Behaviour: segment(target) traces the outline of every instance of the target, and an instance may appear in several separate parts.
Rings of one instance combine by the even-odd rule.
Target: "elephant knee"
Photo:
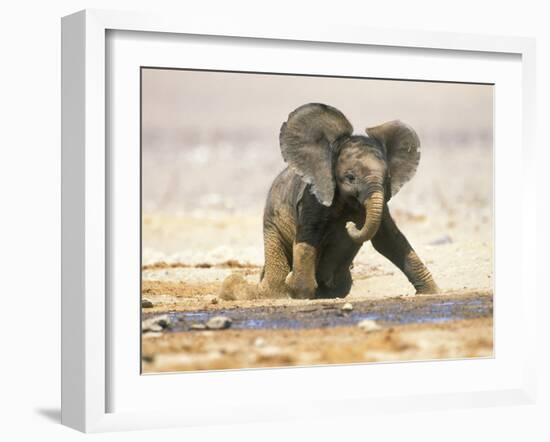
[[[306,278],[302,276],[293,274],[295,272],[290,272],[287,277],[285,281],[286,285],[288,288],[290,296],[295,299],[312,299],[315,297],[315,293],[317,289],[317,284],[314,278]]]

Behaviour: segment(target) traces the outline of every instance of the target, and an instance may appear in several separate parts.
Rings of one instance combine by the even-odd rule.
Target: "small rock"
[[[448,244],[454,243],[453,242],[452,238],[448,235],[444,235],[430,242],[429,245],[434,246]]]
[[[160,315],[153,317],[149,318],[142,321],[142,332],[159,332],[169,327],[170,325],[170,319],[168,315]]]
[[[279,347],[275,346],[268,346],[261,349],[258,354],[263,358],[275,358],[283,354],[283,350]]]
[[[145,327],[143,330],[144,333],[161,332],[163,329],[163,327],[158,324],[152,324],[150,325]]]
[[[357,324],[358,327],[367,332],[371,332],[373,331],[380,330],[381,328],[374,320],[364,319]]]
[[[341,310],[345,312],[349,312],[353,310],[353,305],[349,302],[342,305]]]
[[[154,306],[153,302],[148,299],[143,298],[141,302],[142,309],[143,308],[153,308]]]
[[[191,330],[204,330],[208,327],[204,324],[200,323],[194,323],[196,324],[192,324],[190,327]]]
[[[160,317],[154,318],[156,319],[156,323],[162,327],[164,329],[170,327],[171,323],[170,319],[167,315],[163,315]]]
[[[209,329],[213,330],[217,330],[226,329],[230,327],[232,323],[232,321],[229,317],[223,316],[214,316],[207,321],[206,326]]]
[[[161,332],[145,331],[143,334],[143,338],[157,338],[162,336],[164,334]]]
[[[256,356],[256,360],[259,362],[263,362],[288,364],[292,363],[296,361],[295,357],[291,354],[279,347],[273,346],[267,346],[258,350]]]
[[[263,347],[267,344],[266,343],[265,339],[261,338],[262,337],[257,337],[254,341],[253,345],[256,347]]]

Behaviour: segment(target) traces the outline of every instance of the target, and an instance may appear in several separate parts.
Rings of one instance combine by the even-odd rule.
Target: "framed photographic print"
[[[220,423],[414,409],[528,403],[534,395],[534,370],[530,337],[534,333],[535,287],[528,259],[534,246],[532,193],[509,178],[526,173],[533,161],[534,48],[530,39],[337,28],[327,29],[213,26],[207,23],[108,11],[85,11],[63,18],[63,233],[62,421],[85,432]]]

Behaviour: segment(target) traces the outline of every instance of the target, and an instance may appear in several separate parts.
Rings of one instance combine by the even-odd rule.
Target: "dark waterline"
[[[177,312],[167,313],[170,319],[170,326],[168,330],[173,332],[190,331],[193,324],[205,324],[211,317],[223,315],[232,319],[231,329],[306,329],[345,326],[352,326],[365,319],[373,320],[389,325],[393,324],[432,323],[442,323],[455,320],[483,317],[492,315],[493,307],[492,297],[484,297],[478,298],[443,300],[437,298],[420,302],[406,302],[399,300],[365,301],[353,303],[354,309],[348,313],[344,313],[338,304],[320,304],[312,305],[221,309],[186,312]],[[144,319],[156,316],[155,314],[144,314]]]

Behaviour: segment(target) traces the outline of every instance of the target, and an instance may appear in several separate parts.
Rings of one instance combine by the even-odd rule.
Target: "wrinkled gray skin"
[[[260,282],[260,291],[266,296],[302,298],[329,297],[344,297],[349,293],[352,283],[350,267],[362,244],[370,240],[376,250],[400,268],[419,293],[435,293],[439,290],[431,275],[395,224],[386,204],[414,174],[420,160],[420,144],[414,129],[396,120],[366,130],[368,136],[352,135],[353,128],[343,114],[333,107],[313,102],[296,109],[281,127],[280,138],[281,153],[289,166],[275,178],[268,195],[264,213],[264,239],[265,263]]]

